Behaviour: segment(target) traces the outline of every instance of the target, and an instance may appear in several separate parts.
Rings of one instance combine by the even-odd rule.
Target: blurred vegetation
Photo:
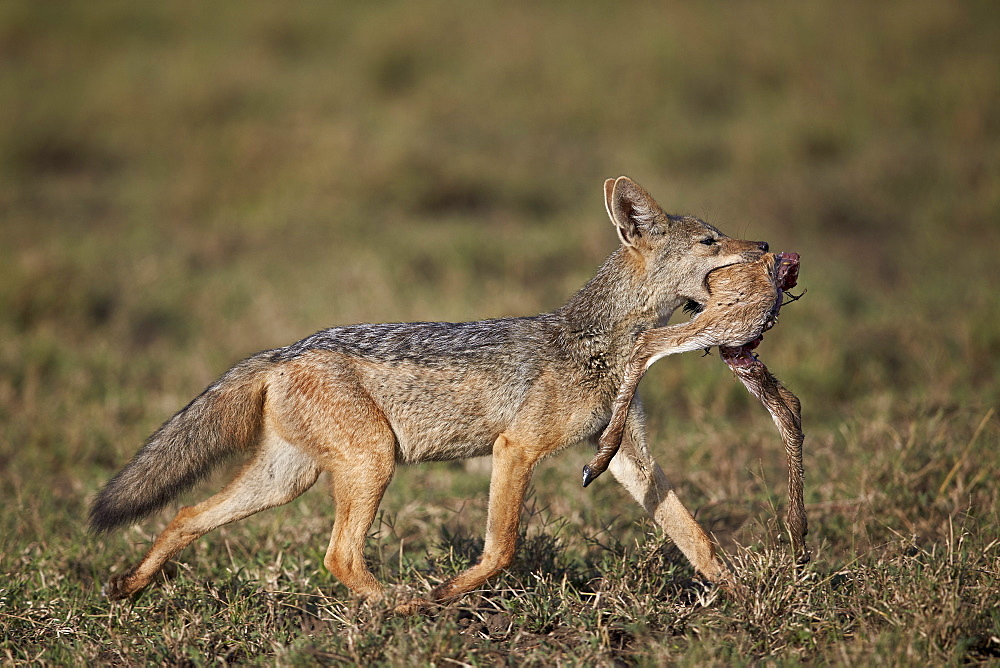
[[[408,662],[532,663],[979,662],[1000,657],[998,578],[1000,284],[1000,10],[991,2],[617,3],[49,3],[15,0],[0,4],[0,496],[0,661],[15,663]],[[815,561],[797,585],[779,542],[784,464],[773,424],[714,357],[667,358],[642,383],[655,452],[682,495],[722,542],[756,595],[745,600],[706,594],[625,494],[610,482],[579,490],[579,469],[590,453],[579,447],[540,466],[521,558],[491,589],[427,618],[400,620],[357,606],[321,565],[333,505],[320,485],[301,500],[207,536],[182,554],[172,577],[131,605],[111,605],[99,596],[99,580],[134,561],[170,514],[113,537],[92,537],[83,529],[88,499],[154,429],[235,361],[257,350],[284,345],[325,326],[359,321],[462,320],[551,310],[587,279],[616,242],[600,201],[602,179],[625,173],[646,186],[669,211],[698,214],[730,233],[801,253],[806,298],[787,308],[759,352],[805,405],[807,488]],[[431,586],[476,557],[489,478],[481,468],[451,464],[405,469],[390,488],[370,555],[381,577],[393,585]]]

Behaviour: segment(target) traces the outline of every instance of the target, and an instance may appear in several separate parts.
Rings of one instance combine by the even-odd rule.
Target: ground
[[[0,6],[0,499],[0,660],[13,663],[497,664],[955,664],[1000,658],[999,312],[996,250],[1000,245],[1000,13],[990,2],[776,3],[727,5],[563,4],[461,7],[435,2],[356,5],[61,3],[59,7],[24,0]],[[467,320],[552,310],[585,281],[617,242],[603,211],[602,180],[621,174],[633,176],[673,212],[700,215],[729,233],[801,254],[803,299],[787,307],[758,352],[803,402],[811,565],[796,574],[782,530],[785,474],[780,442],[770,419],[715,356],[688,355],[659,361],[642,384],[654,452],[685,500],[718,539],[751,595],[734,597],[706,587],[609,476],[582,490],[579,471],[592,452],[579,447],[544,462],[535,478],[518,561],[485,589],[425,617],[395,618],[384,607],[359,605],[321,565],[334,510],[322,482],[298,501],[207,535],[182,553],[157,584],[129,604],[102,599],[100,582],[136,561],[170,511],[112,536],[91,536],[84,527],[89,499],[156,427],[238,359],[335,324],[409,320]],[[481,547],[489,466],[478,462],[404,468],[390,487],[370,543],[369,558],[379,578],[405,591],[423,592],[470,563]],[[201,499],[224,480],[221,475],[178,502]]]

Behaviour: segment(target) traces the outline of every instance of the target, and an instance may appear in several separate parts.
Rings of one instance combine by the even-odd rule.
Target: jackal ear
[[[657,228],[658,218],[663,215],[661,207],[643,188],[627,177],[621,176],[616,179],[608,179],[604,184],[606,208],[623,244],[634,249],[641,238],[652,233]]]

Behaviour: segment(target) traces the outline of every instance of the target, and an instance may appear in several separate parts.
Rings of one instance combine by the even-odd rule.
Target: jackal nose
[[[760,250],[766,253],[769,249],[769,245],[767,242],[761,241],[762,242],[757,242],[757,244]]]

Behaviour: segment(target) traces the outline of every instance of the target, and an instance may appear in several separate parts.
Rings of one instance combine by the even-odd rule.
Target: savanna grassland
[[[781,3],[504,3],[50,3],[12,0],[0,11],[0,662],[54,664],[361,663],[403,665],[853,664],[951,665],[1000,661],[1000,260],[1000,10],[991,2]],[[804,298],[788,307],[758,352],[804,405],[806,494],[813,562],[796,575],[782,531],[785,471],[780,441],[771,421],[714,355],[669,357],[656,364],[642,386],[653,450],[681,495],[717,538],[750,595],[732,596],[707,588],[610,475],[581,490],[578,476],[591,451],[581,445],[542,463],[525,510],[523,546],[514,565],[487,588],[425,617],[396,618],[387,607],[359,605],[321,565],[335,509],[323,481],[297,501],[211,533],[184,551],[155,585],[129,604],[101,598],[101,580],[133,563],[178,506],[118,534],[96,537],[85,530],[88,501],[152,431],[235,361],[337,323],[468,319],[549,311],[585,282],[618,241],[603,209],[601,183],[626,173],[647,187],[669,211],[698,214],[730,233],[801,253]],[[488,462],[404,468],[390,487],[368,546],[375,574],[394,587],[423,592],[477,558],[485,520]],[[178,502],[202,499],[226,479],[221,475]]]

